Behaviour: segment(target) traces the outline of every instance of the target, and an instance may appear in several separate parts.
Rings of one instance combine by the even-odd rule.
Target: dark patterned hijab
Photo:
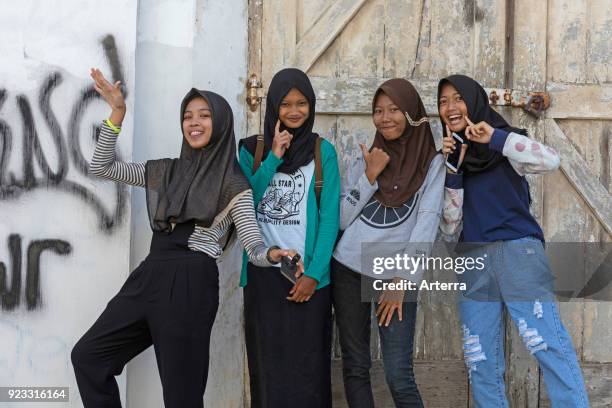
[[[203,97],[211,108],[212,124],[212,135],[208,145],[200,149],[193,149],[184,137],[179,158],[147,161],[145,171],[147,204],[150,223],[153,231],[163,231],[168,232],[172,230],[171,224],[192,221],[201,226],[210,227],[218,214],[226,209],[235,196],[251,187],[242,172],[236,159],[232,109],[222,96],[213,92],[199,90],[192,88],[182,100],[180,112],[180,120],[182,125],[184,112],[188,103],[195,97]]]
[[[305,97],[309,104],[309,116],[299,128],[294,129],[286,128],[293,136],[290,146],[282,157],[283,163],[277,168],[277,172],[291,173],[313,160],[315,144],[318,134],[312,132],[315,116],[316,97],[310,81],[307,75],[299,69],[289,68],[277,72],[271,81],[266,99],[266,110],[264,124],[264,152],[262,160],[266,158],[271,149],[275,133],[275,127],[279,117],[280,105],[287,94],[294,88],[300,91]],[[241,140],[240,144],[246,148],[254,156],[257,142],[256,135]]]
[[[464,75],[452,75],[439,81],[438,89],[438,101],[439,101],[443,85],[449,83],[456,88],[466,104],[470,120],[474,123],[485,121],[494,128],[500,129],[510,132],[518,133],[527,136],[527,130],[515,128],[509,125],[504,118],[491,107],[486,92],[483,87],[471,78]],[[489,149],[488,145],[471,141],[464,138],[468,144],[468,148],[466,152],[462,167],[467,173],[474,173],[481,172],[494,167],[505,159],[502,153]],[[445,124],[441,117],[442,129],[445,129]],[[463,137],[463,131],[458,133]]]
[[[374,111],[377,98],[382,93],[386,94],[402,111],[406,118],[406,127],[403,134],[397,139],[388,141],[377,130],[372,147],[380,148],[390,156],[390,162],[377,178],[378,189],[374,196],[379,202],[388,207],[400,207],[417,192],[423,183],[427,175],[431,161],[436,154],[435,144],[423,103],[418,93],[411,83],[403,79],[396,78],[384,82],[375,93],[372,103],[372,110]]]

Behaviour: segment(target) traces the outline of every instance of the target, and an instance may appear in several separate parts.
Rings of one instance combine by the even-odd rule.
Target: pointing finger
[[[473,136],[472,133],[472,128],[471,126],[467,126],[464,132],[466,137],[470,140],[471,140]]]
[[[486,128],[486,124],[485,122],[481,122],[476,125],[475,124],[476,131],[478,134],[482,134],[485,132]]]
[[[480,138],[482,136],[483,132],[483,130],[480,124],[475,124],[477,125],[471,126],[471,135],[476,138]]]

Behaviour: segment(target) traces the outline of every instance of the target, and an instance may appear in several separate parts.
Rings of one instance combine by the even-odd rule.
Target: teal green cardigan
[[[330,281],[330,263],[339,228],[339,215],[340,181],[336,152],[334,147],[331,143],[324,139],[321,144],[321,154],[323,173],[323,187],[320,198],[320,209],[318,208],[314,189],[315,177],[313,176],[309,189],[307,205],[307,220],[305,250],[303,257],[305,275],[314,279],[318,282],[317,289],[328,285]],[[262,162],[256,173],[253,175],[253,157],[245,148],[241,146],[239,162],[252,187],[255,209],[257,207],[278,167],[283,162],[271,151]],[[245,286],[247,282],[246,268],[248,260],[245,252],[243,259],[240,286]]]

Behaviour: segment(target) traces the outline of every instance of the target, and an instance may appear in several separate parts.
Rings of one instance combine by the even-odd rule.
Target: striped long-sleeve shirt
[[[203,252],[216,259],[220,257],[222,253],[221,240],[229,230],[232,224],[235,224],[238,236],[246,251],[251,262],[257,266],[266,267],[271,266],[266,257],[268,249],[265,245],[260,233],[256,220],[253,202],[252,190],[249,189],[241,193],[233,200],[229,211],[223,211],[226,215],[210,229],[196,225],[194,231],[188,240],[188,246],[191,250]],[[100,177],[129,184],[134,186],[145,187],[145,163],[133,163],[116,161],[115,151],[116,141],[118,135],[104,122],[99,132],[99,137],[89,169],[90,173]]]

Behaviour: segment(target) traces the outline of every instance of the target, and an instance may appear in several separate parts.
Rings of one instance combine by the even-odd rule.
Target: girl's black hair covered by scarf
[[[439,81],[438,88],[438,101],[439,101],[443,86],[447,83],[451,84],[461,96],[466,104],[469,118],[474,123],[484,121],[493,127],[499,129],[520,134],[527,136],[527,131],[510,126],[502,116],[491,107],[485,90],[478,82],[467,76],[458,74],[449,76]],[[464,138],[468,144],[468,148],[466,152],[462,167],[466,173],[475,173],[485,171],[494,167],[501,163],[505,158],[502,153],[489,149],[488,145],[467,140],[464,136]],[[441,117],[443,133],[445,128],[445,123]],[[459,135],[463,137],[463,130]]]
[[[272,143],[275,135],[275,127],[279,118],[280,104],[293,87],[300,91],[308,101],[309,107],[309,116],[300,127],[295,129],[285,128],[289,132],[293,135],[290,146],[282,157],[283,163],[277,168],[277,172],[291,173],[313,160],[315,144],[318,134],[312,132],[315,118],[316,97],[310,81],[307,75],[299,69],[289,68],[280,71],[275,74],[270,84],[266,99],[266,110],[264,122],[264,152],[262,160],[266,158],[272,147]],[[254,157],[257,142],[256,135],[240,140],[240,146],[244,146]]]
[[[146,194],[149,219],[153,231],[163,231],[168,232],[172,230],[171,224],[192,221],[199,225],[206,227],[212,226],[215,217],[227,207],[235,196],[251,187],[237,163],[232,109],[223,97],[213,92],[192,88],[183,99],[180,110],[181,131],[185,109],[188,103],[196,97],[203,97],[210,107],[212,120],[212,133],[209,143],[201,149],[193,149],[184,137],[179,158],[154,160],[146,162]]]

